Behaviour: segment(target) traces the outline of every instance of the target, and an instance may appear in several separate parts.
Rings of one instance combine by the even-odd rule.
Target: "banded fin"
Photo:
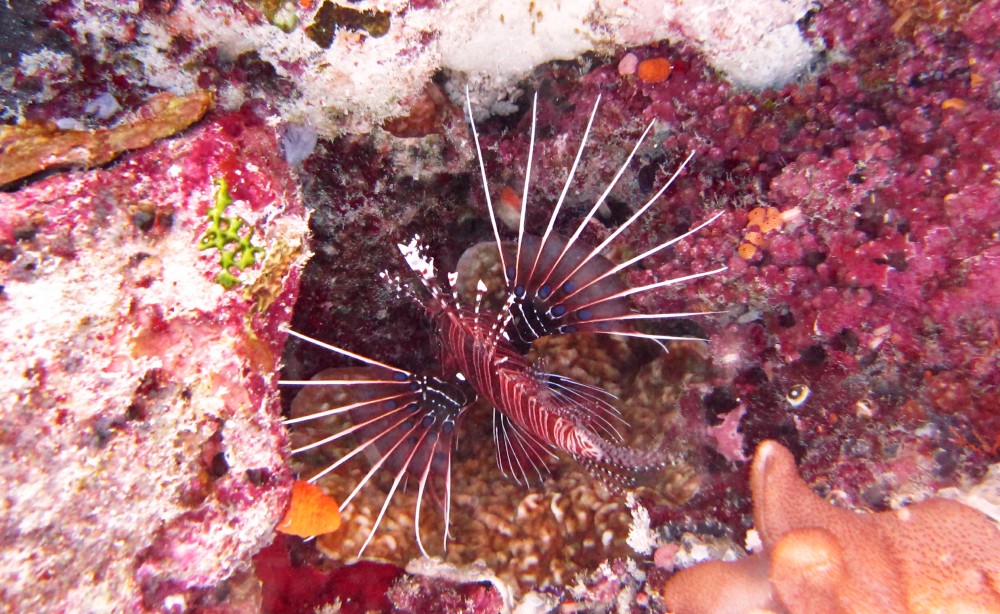
[[[519,269],[529,271],[520,282],[509,290],[513,299],[510,306],[511,319],[505,330],[506,336],[519,351],[525,352],[534,340],[544,336],[577,331],[579,322],[594,318],[608,318],[600,324],[587,327],[613,331],[614,318],[631,313],[628,298],[608,299],[607,297],[627,291],[630,287],[616,275],[604,275],[614,268],[614,264],[601,256],[594,257],[578,266],[589,254],[591,248],[583,244],[567,245],[565,238],[552,233],[546,242],[532,235],[525,235],[520,245],[520,254],[515,254],[514,247],[504,244],[505,262],[520,262]],[[552,286],[551,278],[566,279],[559,287]],[[511,265],[505,275],[511,280],[515,274]],[[629,325],[619,327],[630,331]]]
[[[606,441],[598,442],[602,455],[600,459],[574,455],[575,460],[596,477],[600,479],[613,491],[619,492],[637,487],[641,475],[659,470],[668,464],[669,460],[661,444],[649,450],[638,450]]]
[[[284,422],[289,426],[343,415],[349,420],[350,426],[339,428],[333,434],[293,449],[291,454],[298,454],[319,448],[348,436],[353,436],[357,445],[308,480],[313,483],[364,452],[368,453],[371,466],[365,475],[339,506],[342,512],[379,470],[386,470],[393,475],[393,482],[358,556],[367,548],[383,519],[395,493],[409,476],[416,480],[418,491],[414,518],[417,544],[423,554],[427,556],[420,534],[420,518],[424,495],[431,482],[441,482],[445,518],[444,545],[446,550],[450,518],[451,478],[451,459],[458,427],[470,402],[460,387],[437,378],[411,373],[289,331],[293,335],[369,364],[369,366],[327,370],[317,380],[283,380],[280,384],[304,386],[305,390],[293,403],[293,416]]]
[[[618,400],[616,396],[602,388],[581,383],[569,377],[541,371],[542,364],[536,363],[532,368],[533,375],[547,390],[553,400],[552,408],[555,412],[571,418],[584,428],[595,432],[612,441],[620,442],[624,439],[615,424],[626,427],[628,423],[610,400]]]
[[[586,227],[594,217],[631,163],[654,126],[654,121],[648,125],[619,169],[568,239],[558,236],[553,230],[583,155],[600,102],[600,95],[596,100],[562,191],[541,237],[535,237],[525,231],[537,118],[537,93],[533,101],[530,137],[516,244],[511,249],[501,239],[486,175],[484,162],[467,90],[467,110],[480,168],[488,210],[509,294],[507,317],[499,319],[498,332],[524,354],[532,341],[542,336],[581,331],[646,338],[656,341],[690,339],[637,332],[632,325],[632,320],[686,317],[714,312],[638,314],[630,313],[628,296],[724,271],[725,267],[630,289],[619,277],[619,273],[702,229],[720,216],[721,212],[688,232],[659,244],[622,264],[614,265],[600,255],[618,237],[653,206],[684,170],[695,153],[690,153],[658,191],[600,244],[593,248],[577,241]]]
[[[515,423],[501,411],[493,409],[493,430],[497,463],[500,470],[504,475],[513,478],[515,482],[529,486],[536,483],[541,483],[550,472],[549,461],[558,459],[549,446]]]

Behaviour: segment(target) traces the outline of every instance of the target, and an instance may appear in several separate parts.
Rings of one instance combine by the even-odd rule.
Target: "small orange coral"
[[[638,65],[637,72],[638,77],[645,83],[659,83],[664,81],[668,78],[672,71],[672,65],[666,58],[658,57],[642,60]]]
[[[984,514],[951,500],[932,499],[895,511],[872,514],[857,514],[831,506],[813,492],[799,476],[791,453],[777,442],[765,441],[758,448],[751,470],[751,487],[754,503],[754,521],[765,551],[734,563],[707,562],[675,574],[664,587],[663,596],[669,609],[677,614],[741,613],[761,609],[794,614],[810,612],[848,613],[852,612],[916,613],[933,612],[1000,612],[1000,531]]]
[[[892,32],[899,36],[911,38],[920,30],[939,32],[957,28],[978,0],[888,0],[887,4],[894,21],[891,28]]]
[[[750,260],[756,257],[762,249],[766,249],[770,243],[765,234],[781,228],[785,220],[785,216],[775,207],[756,207],[748,213],[747,229],[753,229],[746,232],[744,236],[744,241],[737,250],[738,254],[745,260]]]
[[[510,186],[506,184],[501,191],[497,209],[496,210],[498,216],[505,225],[512,229],[517,229],[519,225],[522,205],[522,196]]]
[[[960,111],[964,109],[966,105],[965,101],[960,98],[948,98],[941,103],[941,108],[945,110],[951,110]]]
[[[304,481],[295,481],[293,485],[291,499],[288,510],[281,522],[277,525],[276,530],[283,533],[303,537],[310,537],[335,531],[341,526],[341,518],[337,502],[326,494],[318,487],[311,483]]]
[[[783,221],[781,213],[776,207],[757,207],[749,212],[747,227],[756,226],[762,233],[767,233],[781,228]]]
[[[737,250],[739,256],[745,260],[750,260],[757,254],[758,250],[756,246],[748,242],[740,245]]]

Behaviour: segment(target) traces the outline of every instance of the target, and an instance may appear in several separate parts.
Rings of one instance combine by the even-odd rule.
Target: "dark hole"
[[[811,366],[817,366],[823,363],[826,359],[827,353],[821,344],[815,344],[802,351],[801,358],[802,363]]]
[[[892,252],[886,256],[886,261],[888,265],[897,270],[902,271],[907,271],[908,265],[905,254],[902,252]]]
[[[808,252],[803,258],[803,265],[810,267],[815,267],[822,263],[826,260],[827,256],[824,252],[812,251],[814,252]]]
[[[155,212],[144,209],[136,209],[132,214],[132,224],[142,232],[147,232],[152,229],[155,221]]]
[[[214,478],[220,478],[227,474],[229,469],[228,461],[227,463],[224,452],[218,452],[212,459],[209,469],[210,475]]]
[[[721,386],[712,389],[703,399],[703,404],[705,411],[706,418],[710,424],[716,424],[720,421],[716,418],[723,414],[730,412],[738,406],[739,402],[736,396],[729,387]]]
[[[780,326],[784,328],[792,328],[796,323],[795,316],[787,305],[783,305],[779,307],[777,314],[777,321]]]
[[[859,340],[856,334],[850,329],[842,329],[831,341],[831,346],[838,351],[853,352],[858,346]]]
[[[257,486],[265,485],[271,478],[271,472],[266,468],[250,468],[246,473],[248,481]]]

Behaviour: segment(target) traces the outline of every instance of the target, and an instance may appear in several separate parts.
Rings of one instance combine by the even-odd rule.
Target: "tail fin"
[[[662,443],[646,450],[638,450],[601,439],[599,443],[603,458],[576,457],[577,461],[593,475],[601,480],[612,490],[618,492],[635,487],[643,474],[660,470],[670,462]]]

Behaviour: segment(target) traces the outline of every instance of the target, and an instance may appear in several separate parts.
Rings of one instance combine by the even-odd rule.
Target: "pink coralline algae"
[[[826,67],[804,83],[756,95],[735,91],[705,74],[697,58],[662,84],[622,83],[612,105],[664,121],[671,131],[659,142],[670,160],[693,148],[698,152],[692,169],[666,197],[661,221],[635,242],[651,244],[706,218],[700,203],[727,202],[733,211],[726,221],[701,240],[681,246],[647,277],[659,280],[726,253],[731,276],[686,286],[673,305],[654,304],[654,310],[698,302],[709,308],[731,310],[731,319],[702,325],[710,341],[711,366],[704,386],[690,386],[681,402],[696,434],[701,419],[713,427],[740,403],[746,409],[739,426],[745,455],[764,437],[780,438],[804,455],[805,470],[854,500],[882,507],[901,485],[931,487],[977,472],[997,457],[1000,434],[996,315],[999,311],[996,178],[1000,117],[990,96],[1000,50],[980,32],[998,10],[996,2],[982,2],[962,19],[960,29],[916,31],[916,43],[882,41],[891,16],[877,4],[858,2],[820,8],[808,28],[811,35],[849,58]],[[750,210],[761,205],[777,209],[784,222],[749,261],[735,252],[748,231]],[[582,79],[596,89],[623,82],[617,70],[608,66]],[[644,190],[644,172],[661,178],[666,171],[656,159],[635,175],[634,191]],[[795,407],[785,399],[799,385],[812,391],[804,403]],[[721,450],[713,440],[702,440],[711,457]],[[555,159],[547,142],[539,159]],[[714,400],[728,397],[735,402],[713,406]],[[845,20],[857,21],[849,32]]]
[[[112,168],[54,175],[0,196],[0,449],[0,486],[5,503],[0,529],[0,602],[21,611],[185,611],[222,602],[254,603],[253,591],[240,599],[251,556],[269,541],[287,503],[291,477],[281,451],[286,442],[276,384],[276,371],[285,337],[279,328],[290,319],[307,250],[305,212],[299,196],[283,187],[293,181],[271,130],[250,113],[212,115],[188,133],[123,156]],[[234,201],[228,208],[256,230],[252,240],[262,250],[255,265],[240,272],[241,286],[228,291],[216,282],[219,258],[198,250],[198,241],[210,224],[206,214],[217,192],[212,180],[226,179]]]

